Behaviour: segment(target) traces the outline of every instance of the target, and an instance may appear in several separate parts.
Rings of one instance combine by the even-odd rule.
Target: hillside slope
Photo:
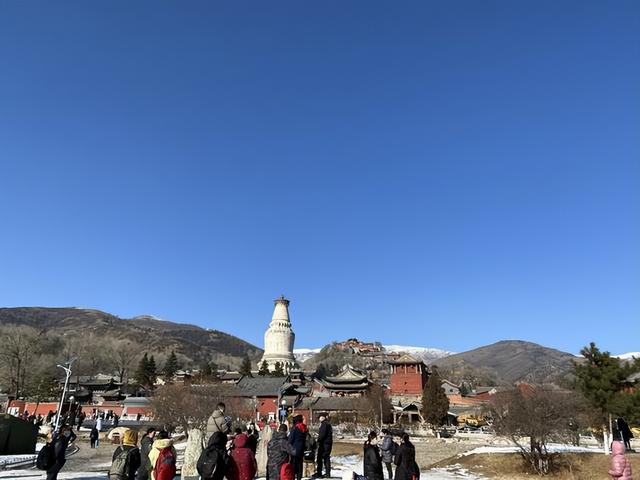
[[[570,373],[573,361],[576,357],[568,353],[553,349],[529,342],[514,340],[506,340],[465,352],[445,357],[434,362],[440,369],[442,375],[455,381],[466,380],[475,383],[503,384],[508,385],[521,381],[539,384],[544,383],[565,383]]]
[[[141,316],[130,319],[123,319],[100,310],[74,308],[21,307],[15,308],[0,308],[0,326],[12,325],[24,325],[62,335],[75,334],[93,334],[95,338],[105,338],[130,341],[139,344],[141,350],[164,353],[174,350],[197,366],[202,360],[214,361],[219,364],[237,367],[246,353],[255,361],[262,355],[262,349],[234,336],[215,330],[209,330],[193,325],[176,323],[157,319],[150,316]]]

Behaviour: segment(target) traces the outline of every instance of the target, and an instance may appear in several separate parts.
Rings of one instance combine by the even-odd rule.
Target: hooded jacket
[[[161,450],[167,447],[172,447],[174,456],[177,455],[173,446],[173,440],[169,438],[166,439],[159,439],[154,441],[153,445],[149,454],[149,458],[151,469],[151,479],[155,480],[155,466]]]
[[[292,428],[289,434],[288,440],[296,453],[292,456],[298,457],[302,457],[304,454],[307,433],[308,431],[307,426],[303,423],[299,422]]]
[[[249,438],[247,434],[243,433],[234,438],[234,448],[231,453],[231,460],[227,474],[227,480],[251,480],[255,477],[257,470],[257,465],[255,457],[252,450],[249,445]]]
[[[611,468],[608,473],[615,479],[626,480],[632,480],[632,473],[630,461],[625,456],[625,447],[623,442],[617,441],[612,442],[612,460]]]
[[[279,480],[280,470],[281,466],[290,459],[289,458],[294,456],[295,450],[293,446],[288,441],[286,433],[280,432],[275,432],[267,447],[267,453],[268,459],[267,464],[268,476],[269,480]]]
[[[132,480],[136,478],[136,472],[141,464],[141,456],[140,451],[137,447],[138,432],[129,429],[124,432],[123,439],[123,445],[117,447],[113,454],[112,461],[114,461],[123,451],[127,452],[127,462],[125,467],[128,479]]]

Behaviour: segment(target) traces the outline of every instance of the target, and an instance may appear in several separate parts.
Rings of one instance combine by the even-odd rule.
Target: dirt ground
[[[530,479],[536,476],[525,464],[519,454],[493,454],[477,454],[456,458],[452,458],[439,462],[437,466],[444,467],[450,465],[459,464],[473,473],[480,474],[494,480],[519,480]],[[539,478],[551,478],[561,480],[606,480],[612,478],[607,474],[611,463],[611,457],[603,454],[579,453],[556,455],[554,459],[555,469],[549,476]],[[634,472],[640,472],[640,454],[628,454]]]

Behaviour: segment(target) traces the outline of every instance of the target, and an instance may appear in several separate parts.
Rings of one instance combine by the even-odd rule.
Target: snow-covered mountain
[[[435,348],[409,346],[393,345],[383,345],[384,350],[389,353],[406,353],[421,359],[427,363],[457,353]],[[316,354],[320,352],[321,348],[302,348],[292,350],[297,361],[301,363],[311,358]]]
[[[635,358],[640,358],[640,352],[630,352],[622,354],[613,356],[623,360],[632,360]]]
[[[406,353],[421,359],[426,363],[431,363],[432,361],[452,355],[456,353],[436,348],[410,346],[394,345],[382,345],[386,352],[393,353]]]
[[[299,363],[302,363],[311,358],[316,354],[320,352],[321,348],[312,348],[314,349],[306,348],[293,349],[294,356]]]

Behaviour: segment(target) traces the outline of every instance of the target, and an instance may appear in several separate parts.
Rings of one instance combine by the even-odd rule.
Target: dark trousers
[[[96,448],[96,439],[90,439],[90,448]]]
[[[292,458],[295,472],[296,480],[301,480],[303,471],[304,457],[302,456],[294,456]]]
[[[316,472],[317,476],[322,476],[323,466],[325,471],[326,476],[329,477],[331,473],[331,464],[330,459],[331,453],[330,451],[326,452],[318,449],[317,460],[317,468]]]
[[[393,476],[392,463],[390,462],[385,462],[386,467],[388,474],[388,476],[389,480],[393,480],[394,477]]]
[[[54,466],[50,468],[47,472],[46,480],[57,480],[57,476],[64,464],[56,463]]]

